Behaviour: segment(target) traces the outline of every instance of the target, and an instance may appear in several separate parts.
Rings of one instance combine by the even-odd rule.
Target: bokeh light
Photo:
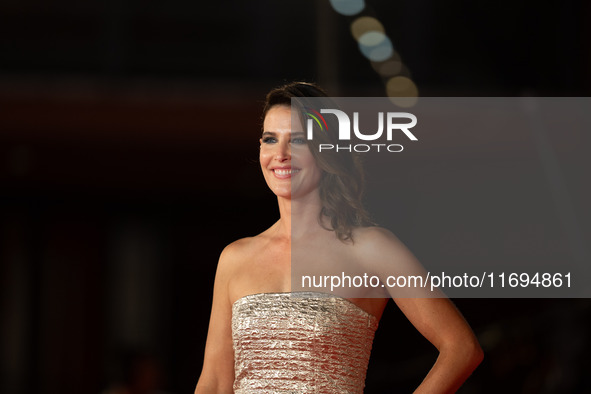
[[[359,41],[361,37],[366,33],[372,31],[383,33],[385,33],[384,25],[375,18],[367,16],[363,16],[354,20],[351,24],[351,32],[354,38]]]
[[[330,0],[331,6],[339,13],[343,15],[350,16],[355,15],[362,11],[365,7],[365,0]]]
[[[404,76],[397,76],[389,79],[386,84],[386,92],[392,102],[401,107],[406,107],[406,108],[414,106],[418,100],[418,89],[415,83],[411,79]]]
[[[390,78],[395,76],[401,74],[404,68],[402,61],[397,53],[393,53],[392,56],[384,61],[379,62],[371,61],[372,66],[377,73],[383,78]]]
[[[370,62],[373,68],[386,83],[387,96],[397,105],[403,107],[411,107],[416,104],[418,95],[418,88],[411,78],[408,70],[399,55],[394,49],[392,42],[386,33],[384,26],[377,18],[366,15],[361,15],[354,19],[350,26],[350,30],[352,35],[358,43],[360,51]],[[362,11],[365,7],[364,2],[355,0],[330,0],[330,4],[338,12],[344,15],[354,15]]]
[[[369,60],[377,62],[386,60],[393,55],[393,47],[391,41],[384,33],[376,31],[371,31],[362,35],[359,39],[359,47],[364,56],[366,56]]]

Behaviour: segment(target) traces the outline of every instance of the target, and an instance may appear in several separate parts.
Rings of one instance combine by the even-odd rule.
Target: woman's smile
[[[300,170],[299,168],[285,167],[275,168],[272,170],[277,178],[282,179],[289,179],[293,176],[297,174]]]

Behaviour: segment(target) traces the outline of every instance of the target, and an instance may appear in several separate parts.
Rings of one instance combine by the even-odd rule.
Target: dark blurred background
[[[201,369],[216,261],[224,246],[237,238],[258,234],[277,219],[276,199],[266,188],[257,165],[261,104],[267,90],[289,80],[317,81],[334,96],[385,96],[388,79],[397,73],[414,82],[421,96],[589,96],[591,89],[591,7],[588,1],[557,1],[369,0],[359,15],[342,15],[327,1],[140,1],[4,0],[0,5],[0,255],[2,329],[0,393],[98,393],[128,381],[173,393],[192,393]],[[485,361],[463,388],[464,393],[526,393],[591,392],[588,376],[590,302],[586,299],[459,299],[455,301],[479,336],[486,353]],[[366,393],[412,392],[433,362],[436,353],[391,304],[378,331],[368,374]],[[380,20],[403,67],[380,74],[380,61],[369,62],[350,31],[350,24],[361,14]],[[403,239],[413,215],[407,214],[394,231]]]

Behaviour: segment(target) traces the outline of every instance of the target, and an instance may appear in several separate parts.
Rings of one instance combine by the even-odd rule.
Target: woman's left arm
[[[390,295],[404,314],[419,332],[438,349],[439,355],[434,365],[414,393],[454,393],[461,386],[483,359],[483,352],[471,328],[452,302],[442,294],[431,293],[420,286],[413,289],[388,288]],[[382,228],[371,228],[366,231],[359,243],[359,250],[368,264],[381,276],[394,274],[406,276],[419,276],[426,277],[424,269],[417,259],[395,235]]]
[[[449,299],[445,298],[400,298],[394,300],[398,306],[409,320],[425,338],[431,342],[438,350],[439,354],[435,363],[423,381],[414,393],[455,393],[483,359],[483,352],[473,332],[462,316]]]

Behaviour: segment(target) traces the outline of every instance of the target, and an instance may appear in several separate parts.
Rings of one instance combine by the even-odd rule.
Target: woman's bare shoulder
[[[391,248],[403,248],[404,244],[400,241],[396,235],[386,228],[375,226],[371,226],[369,227],[360,227],[355,229],[353,233],[353,245],[363,252],[378,251],[382,248],[387,248],[391,250]]]
[[[261,291],[250,291],[254,288],[259,288],[255,285],[262,276],[257,274],[260,270],[260,264],[261,258],[265,253],[265,249],[268,243],[268,238],[261,234],[257,236],[242,238],[235,241],[226,246],[222,252],[218,263],[217,272],[220,281],[227,290],[229,299],[231,303],[244,295]]]
[[[416,271],[421,269],[421,265],[413,254],[399,238],[389,230],[381,227],[366,227],[356,229],[353,235],[354,239],[354,250],[360,261],[369,264],[373,267],[386,269],[390,269],[394,266],[405,271]]]
[[[220,263],[230,263],[239,257],[250,253],[256,243],[255,237],[245,237],[232,242],[225,247],[221,253],[220,258]]]
[[[257,241],[253,241],[253,237],[245,237],[237,240],[227,245],[222,251],[217,264],[216,275],[216,281],[222,283],[226,283],[238,274],[243,266],[245,261],[248,261],[249,257],[252,253],[253,245]]]
[[[227,245],[223,250],[220,256],[220,263],[229,264],[233,264],[237,261],[243,261],[257,255],[263,249],[268,237],[265,232],[254,236],[241,238]]]

